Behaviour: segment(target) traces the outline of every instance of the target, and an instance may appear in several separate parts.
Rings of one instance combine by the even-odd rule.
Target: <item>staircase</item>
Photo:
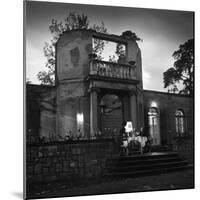
[[[180,158],[178,154],[175,152],[152,152],[154,153],[149,153],[141,155],[127,156],[123,156],[117,157],[107,161],[107,172],[108,170],[107,176],[110,177],[134,177],[151,175],[165,173],[187,169],[192,167],[193,166],[189,165],[187,161]]]

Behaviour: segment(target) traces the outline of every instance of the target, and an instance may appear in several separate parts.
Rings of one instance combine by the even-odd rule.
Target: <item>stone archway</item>
[[[118,96],[114,94],[112,94],[106,93],[100,100],[100,111],[101,129],[102,133],[107,137],[117,136],[119,133],[123,119],[122,102]]]

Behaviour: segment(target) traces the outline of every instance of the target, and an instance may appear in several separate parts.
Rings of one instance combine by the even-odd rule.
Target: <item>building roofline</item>
[[[80,31],[91,32],[92,36],[100,39],[114,42],[119,42],[126,45],[129,42],[127,41],[132,41],[136,43],[137,45],[137,41],[135,41],[131,39],[125,38],[122,36],[114,34],[105,33],[97,32],[96,30],[92,29],[72,29],[74,30],[69,30],[62,33],[62,34],[59,38],[57,42],[58,42],[62,35],[65,34],[72,32]]]
[[[29,83],[25,85],[28,87],[34,87],[47,88],[54,88],[57,86],[53,85],[45,85],[33,84],[29,84]]]
[[[174,96],[185,97],[192,98],[192,96],[191,95],[181,94],[171,93],[159,91],[151,90],[143,89],[143,92],[156,93],[168,95]]]

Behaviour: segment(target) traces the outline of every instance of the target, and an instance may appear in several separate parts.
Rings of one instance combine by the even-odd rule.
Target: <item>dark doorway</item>
[[[100,108],[101,126],[101,130],[104,135],[108,137],[112,137],[114,135],[118,135],[120,130],[123,119],[122,104],[121,100],[120,99],[117,95],[113,94],[106,94],[101,98],[100,103]]]

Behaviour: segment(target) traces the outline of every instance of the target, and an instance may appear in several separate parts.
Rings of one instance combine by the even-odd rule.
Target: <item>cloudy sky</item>
[[[144,41],[138,43],[141,49],[142,55],[143,75],[144,89],[163,91],[163,77],[162,75],[165,70],[172,66],[174,61],[172,55],[175,50],[178,49],[178,46],[193,37],[193,13],[191,12],[147,9],[136,8],[114,7],[90,5],[70,4],[39,2],[32,2],[28,1],[26,9],[26,71],[27,77],[32,83],[39,84],[36,76],[38,72],[45,69],[45,64],[46,60],[43,53],[43,48],[45,41],[50,41],[52,37],[48,29],[51,19],[56,19],[61,20],[70,12],[74,11],[78,13],[83,13],[87,15],[91,24],[99,24],[103,21],[109,33],[119,35],[126,30],[130,30],[136,33]]]

